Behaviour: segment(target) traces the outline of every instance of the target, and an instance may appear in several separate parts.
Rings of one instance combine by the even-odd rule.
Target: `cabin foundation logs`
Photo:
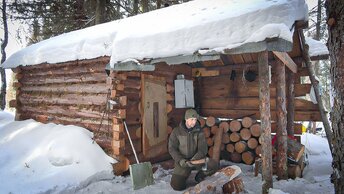
[[[260,124],[250,117],[246,117],[236,120],[222,120],[210,116],[205,118],[201,118],[200,121],[202,129],[205,135],[208,148],[208,156],[218,161],[218,158],[234,162],[235,163],[244,163],[250,165],[260,160],[261,146],[259,142],[259,138],[261,133]],[[303,160],[304,146],[295,140],[288,139],[288,149],[287,153],[288,157],[291,162],[288,163],[289,175],[290,178],[300,177],[304,166]],[[301,124],[295,124],[295,134],[301,134]],[[275,135],[277,123],[271,123],[272,135]],[[219,133],[221,133],[221,139],[219,144]],[[219,149],[220,153],[217,153]]]

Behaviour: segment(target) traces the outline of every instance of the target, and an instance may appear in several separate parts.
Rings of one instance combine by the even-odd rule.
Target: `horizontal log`
[[[233,142],[238,142],[240,140],[240,136],[239,133],[235,132],[232,132],[230,135],[230,141]]]
[[[246,164],[251,165],[254,161],[255,155],[254,153],[250,151],[245,151],[247,152],[242,153],[242,161]]]
[[[247,98],[219,98],[205,99],[201,99],[201,107],[205,109],[211,108],[216,109],[233,109],[246,110],[244,109],[250,110],[255,109],[259,110],[260,101],[259,98],[253,98],[249,97]],[[310,101],[305,100],[301,99],[295,99],[294,104],[295,102],[295,111],[301,110],[302,111],[319,111],[318,106]],[[270,106],[272,110],[275,109],[276,105],[276,99],[271,99],[270,102]]]
[[[103,121],[91,119],[87,119],[83,118],[84,119],[78,118],[73,118],[56,115],[51,114],[47,114],[45,115],[50,123],[51,122],[58,124],[70,125],[74,125],[82,127],[83,127],[90,130],[91,131],[99,133],[99,132],[108,134],[112,134],[112,124],[110,120],[104,119]],[[41,114],[35,112],[25,111],[27,112],[22,112],[21,111],[19,120],[25,119],[29,119],[29,118],[37,120],[35,119],[43,114]]]
[[[31,77],[41,76],[54,75],[60,75],[73,74],[92,73],[104,73],[106,64],[99,63],[95,65],[90,63],[91,64],[81,65],[71,65],[58,67],[50,66],[53,68],[43,68],[32,70],[28,70],[27,72],[23,72],[23,75],[28,78]]]
[[[21,104],[39,104],[54,105],[58,104],[63,105],[105,105],[107,101],[107,95],[105,94],[97,94],[91,95],[92,94],[85,95],[75,94],[71,94],[49,95],[35,95],[28,93],[21,93],[19,97],[18,98]]]
[[[203,84],[200,90],[200,95],[204,98],[225,97],[259,97],[259,89],[258,82],[256,86],[247,86],[237,85],[236,83],[228,82],[230,83],[224,82],[222,83],[218,83],[214,85]],[[312,84],[295,84],[295,97],[305,96],[306,94],[310,93],[311,85]],[[270,97],[275,99],[276,95],[276,88],[274,87],[270,87]]]
[[[258,145],[258,140],[255,138],[250,138],[247,142],[248,147],[251,149],[255,149]]]
[[[100,120],[103,116],[104,118],[102,119],[106,120],[108,115],[107,113],[104,113],[104,108],[103,108],[99,106],[98,112],[96,109],[92,109],[92,107],[86,108],[75,106],[58,106],[50,105],[52,106],[47,106],[43,104],[38,105],[40,106],[21,105],[20,109],[23,113],[28,111],[40,113],[42,114],[57,115],[73,118],[95,119],[99,119]],[[113,116],[113,114],[109,112],[109,117]]]
[[[24,85],[21,87],[21,91],[28,92],[36,92],[55,93],[86,93],[97,94],[101,93],[106,94],[108,93],[111,86],[108,85],[104,83],[97,83],[91,84],[93,83],[84,84],[86,83],[83,83],[79,84],[71,84],[65,85],[67,84],[49,85],[37,85],[39,86]]]
[[[243,153],[244,152],[248,149],[247,142],[245,141],[238,141],[240,142],[236,142],[235,145],[235,151],[239,153]]]
[[[242,140],[246,140],[246,141],[250,139],[251,138],[251,134],[250,130],[246,128],[242,128],[240,131],[240,136]]]
[[[250,128],[250,131],[252,135],[252,136],[257,137],[258,137],[262,134],[261,133],[260,123],[255,123],[257,124],[253,124]]]
[[[210,127],[214,126],[216,121],[215,118],[216,117],[210,116],[209,115],[206,119],[206,125]]]
[[[21,71],[29,71],[27,72],[38,70],[52,68],[52,69],[59,68],[67,67],[75,65],[85,66],[89,64],[91,64],[95,66],[103,64],[104,66],[109,63],[110,59],[110,57],[106,56],[101,56],[103,57],[98,57],[93,59],[89,59],[72,61],[60,63],[52,63],[54,64],[44,63],[40,64],[31,66],[25,66],[19,67],[23,70]]]
[[[226,147],[227,152],[232,153],[233,153],[235,149],[233,144],[229,143],[231,144],[227,144]]]
[[[230,120],[229,128],[231,132],[237,132],[241,129],[242,125],[241,127],[241,122],[237,120],[232,120],[231,122]]]
[[[105,72],[103,73],[91,73],[76,75],[66,75],[46,76],[39,76],[33,77],[27,78],[29,77],[24,77],[19,81],[23,84],[28,85],[39,85],[50,84],[54,84],[65,83],[63,84],[70,83],[82,83],[97,82],[101,82],[105,83],[107,76]]]
[[[244,117],[242,120],[242,126],[245,128],[250,128],[253,123],[253,119],[250,117]]]
[[[216,117],[225,118],[235,119],[242,118],[246,116],[249,116],[255,119],[260,119],[260,114],[259,110],[233,110],[213,109],[207,109],[203,108],[205,109],[201,109],[201,113],[203,116],[212,115]],[[317,111],[295,111],[295,115],[294,120],[297,121],[321,121],[321,117],[319,112]],[[271,113],[271,117],[272,121],[276,121],[276,111],[270,111]]]

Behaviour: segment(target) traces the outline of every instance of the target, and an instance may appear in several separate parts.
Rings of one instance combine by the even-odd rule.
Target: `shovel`
[[[125,120],[124,123],[124,124],[127,135],[134,153],[137,164],[134,164],[129,166],[130,174],[133,186],[133,189],[136,190],[142,188],[146,186],[151,185],[154,183],[152,170],[152,166],[150,162],[139,163],[139,161],[134,147],[127,127]]]

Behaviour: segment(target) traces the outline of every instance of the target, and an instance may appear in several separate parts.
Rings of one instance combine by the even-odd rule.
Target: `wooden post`
[[[285,91],[286,87],[285,72],[285,68],[284,64],[280,61],[278,61],[276,65],[276,84],[277,82],[276,89],[276,102],[277,124],[277,128],[276,132],[277,138],[277,175],[279,180],[284,180],[288,179],[287,162],[287,141],[286,118],[286,93]]]
[[[294,73],[288,69],[287,70],[287,84],[288,88],[287,93],[287,134],[290,136],[294,137],[294,124],[295,106],[295,99],[294,80]]]
[[[269,188],[273,188],[272,173],[272,154],[271,149],[272,151],[271,140],[271,126],[270,103],[269,77],[268,55],[268,51],[263,51],[258,54],[258,60],[259,82],[259,90],[260,108],[261,126],[262,132],[260,140],[262,147],[262,174],[263,180],[262,189],[262,193],[265,194],[269,193]]]
[[[309,76],[311,81],[312,86],[313,86],[320,113],[325,130],[326,135],[331,153],[332,153],[332,134],[331,127],[329,123],[328,117],[323,104],[320,92],[319,86],[319,82],[315,79],[315,75],[314,68],[309,55],[309,45],[306,44],[305,39],[303,32],[304,31],[299,31],[299,34],[301,38],[302,44],[303,45],[304,45],[303,55],[305,60],[306,60],[307,67],[309,72]]]

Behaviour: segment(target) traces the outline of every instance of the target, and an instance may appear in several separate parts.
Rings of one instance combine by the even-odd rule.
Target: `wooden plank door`
[[[143,86],[142,89],[143,96],[142,94],[143,126],[143,155],[147,158],[153,158],[162,154],[167,153],[167,140],[168,136],[167,127],[166,96],[167,96],[166,86],[166,82],[164,78],[154,76],[144,75],[143,74],[142,81]]]

